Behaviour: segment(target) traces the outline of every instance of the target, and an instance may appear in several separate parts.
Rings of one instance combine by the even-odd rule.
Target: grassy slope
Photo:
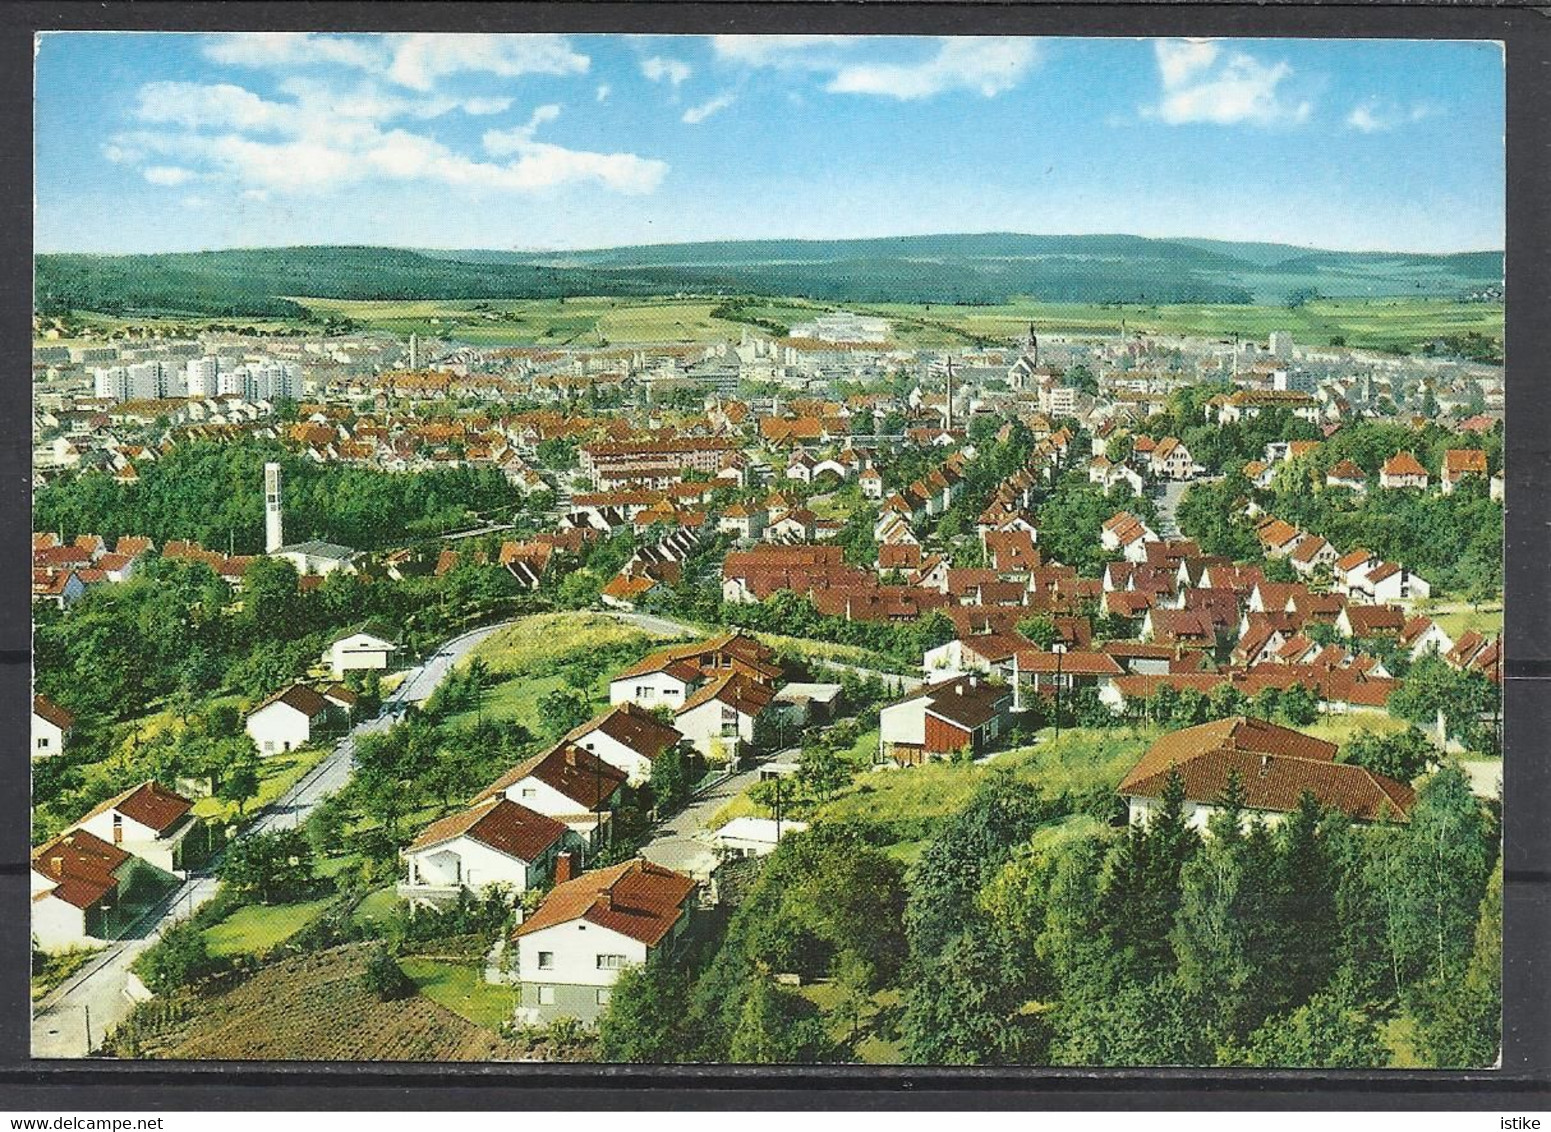
[[[499,1023],[512,1021],[515,1002],[514,989],[485,983],[482,968],[468,964],[458,964],[416,957],[406,957],[401,962],[401,967],[414,983],[421,994],[475,1024],[493,1031]]]
[[[232,956],[240,954],[262,955],[291,937],[310,923],[329,905],[330,899],[324,899],[281,905],[248,905],[237,909],[230,916],[206,929],[204,934],[209,951],[216,956]]]

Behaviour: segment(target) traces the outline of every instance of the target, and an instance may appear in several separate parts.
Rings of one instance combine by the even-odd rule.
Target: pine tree
[[[1272,959],[1285,1009],[1303,1003],[1328,980],[1334,968],[1338,937],[1333,877],[1320,835],[1322,808],[1312,793],[1304,791],[1295,810],[1280,829],[1275,880],[1275,919],[1280,928],[1281,943]]]

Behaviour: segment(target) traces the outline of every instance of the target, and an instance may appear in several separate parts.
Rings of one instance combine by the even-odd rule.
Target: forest
[[[124,534],[150,537],[160,545],[171,539],[190,539],[214,550],[249,555],[263,550],[263,464],[278,460],[284,475],[285,535],[288,543],[317,538],[362,550],[380,549],[465,526],[471,513],[485,514],[515,506],[520,496],[501,474],[493,469],[460,467],[399,475],[336,464],[321,464],[290,453],[275,441],[247,440],[234,443],[195,441],[180,444],[159,460],[142,464],[139,482],[122,486],[106,473],[88,471],[65,476],[35,491],[33,529],[55,531],[68,540],[82,533],[96,533],[111,541]]]
[[[1304,797],[1297,810],[1275,828],[1245,814],[1242,785],[1231,781],[1205,837],[1187,824],[1177,775],[1150,824],[1117,827],[1068,798],[1044,801],[1006,776],[992,776],[909,869],[865,843],[865,831],[821,826],[782,841],[722,932],[698,950],[625,974],[599,1027],[604,1060],[801,1062],[855,1059],[828,1016],[790,985],[818,980],[832,987],[840,1021],[883,994],[902,998],[891,1025],[905,1061],[922,1064],[1123,1066],[1222,1065],[1351,1068],[1403,1064],[1458,1067],[1491,1065],[1500,1041],[1501,886],[1498,814],[1473,797],[1461,772],[1448,766],[1428,779],[1407,824],[1362,827]]]

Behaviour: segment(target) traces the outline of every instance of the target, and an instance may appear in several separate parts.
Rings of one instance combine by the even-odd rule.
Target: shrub
[[[416,993],[415,985],[404,972],[389,949],[382,944],[373,949],[362,978],[365,989],[381,1001],[393,1001],[406,998]]]

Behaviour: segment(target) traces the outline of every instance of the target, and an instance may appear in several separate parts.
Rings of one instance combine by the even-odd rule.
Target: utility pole
[[[1055,739],[1059,739],[1061,731],[1062,666],[1062,662],[1066,647],[1063,642],[1054,642],[1051,647],[1056,657],[1056,696],[1055,719]]]
[[[86,1053],[89,1055],[93,1047],[91,1032],[90,1009],[89,1004],[84,1004],[83,1009],[85,1016]]]

